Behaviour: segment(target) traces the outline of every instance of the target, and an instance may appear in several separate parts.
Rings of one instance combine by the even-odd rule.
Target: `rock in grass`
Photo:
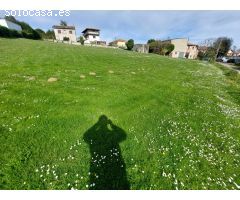
[[[131,74],[136,74],[136,72],[131,72]]]
[[[115,72],[111,70],[107,71],[111,74],[113,74]]]
[[[85,75],[80,75],[80,78],[83,79],[85,78]]]
[[[94,72],[89,72],[89,75],[94,76],[97,74]]]
[[[32,81],[36,79],[34,76],[30,76],[30,78],[29,76],[27,80]]]
[[[58,79],[54,77],[50,77],[48,80],[48,82],[56,82]]]

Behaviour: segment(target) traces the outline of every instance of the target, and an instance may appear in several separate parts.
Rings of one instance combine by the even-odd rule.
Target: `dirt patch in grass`
[[[87,77],[84,75],[80,75],[81,80],[82,79],[85,79]]]
[[[94,76],[96,76],[96,73],[94,72],[89,72],[89,75]]]
[[[51,77],[47,80],[49,83],[58,81],[58,79],[54,77]]]

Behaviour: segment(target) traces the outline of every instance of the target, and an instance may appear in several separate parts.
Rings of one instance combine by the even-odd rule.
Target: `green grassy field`
[[[192,60],[176,59],[148,54],[141,54],[122,50],[77,46],[19,39],[0,39],[0,140],[1,144],[0,157],[0,189],[7,189],[240,189],[240,84],[239,77],[230,70],[222,69],[215,65]],[[50,76],[59,79],[54,82],[48,82]]]

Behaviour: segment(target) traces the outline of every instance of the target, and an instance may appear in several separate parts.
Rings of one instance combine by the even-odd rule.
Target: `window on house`
[[[61,30],[58,30],[59,35],[61,32]]]
[[[93,38],[96,38],[96,36],[93,36]]]
[[[72,31],[69,31],[69,34],[72,34]]]

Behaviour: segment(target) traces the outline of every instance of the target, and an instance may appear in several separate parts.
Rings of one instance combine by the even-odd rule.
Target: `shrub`
[[[32,33],[29,33],[25,31],[22,31],[23,38],[32,39],[34,38],[32,37],[34,37]]]
[[[10,30],[8,28],[1,26],[0,27],[0,37],[10,37]]]
[[[46,34],[45,38],[48,39],[55,39],[55,35],[53,30],[48,30],[46,33]]]
[[[65,37],[64,36],[63,41],[69,41],[69,37]]]
[[[39,29],[35,29],[36,32],[40,35],[41,39],[42,39],[46,38],[46,34],[43,30],[38,28]]]
[[[154,53],[158,54],[160,52],[161,42],[159,41],[153,41],[149,43],[149,53]]]
[[[164,43],[162,46],[162,48],[160,52],[161,55],[169,55],[174,49],[174,45],[170,43]]]
[[[80,36],[80,42],[83,46],[84,44],[84,40],[83,36]]]
[[[41,39],[41,35],[35,30],[32,30],[32,39],[37,40]]]
[[[12,38],[21,38],[22,37],[22,33],[18,31],[14,30],[10,30],[10,34]]]
[[[131,39],[127,41],[126,44],[128,50],[132,50],[132,49],[134,45],[134,41],[135,40]]]
[[[152,53],[163,55],[169,55],[174,49],[174,45],[170,43],[164,43],[159,40],[158,41],[154,41],[150,43],[149,44],[149,52]]]
[[[22,34],[19,32],[15,30],[6,28],[7,27],[0,26],[0,37],[13,38],[18,38],[22,37]]]
[[[40,38],[42,37],[38,34],[40,33],[37,33],[34,29],[32,33],[31,31],[30,33],[26,31],[22,31],[22,34],[23,38],[31,39],[36,40],[42,39]]]
[[[204,53],[201,51],[199,51],[198,54],[198,56],[197,56],[199,60],[203,60],[204,56]]]
[[[214,62],[215,60],[216,53],[216,49],[212,47],[209,47],[206,52],[205,55],[206,59],[210,62]]]

